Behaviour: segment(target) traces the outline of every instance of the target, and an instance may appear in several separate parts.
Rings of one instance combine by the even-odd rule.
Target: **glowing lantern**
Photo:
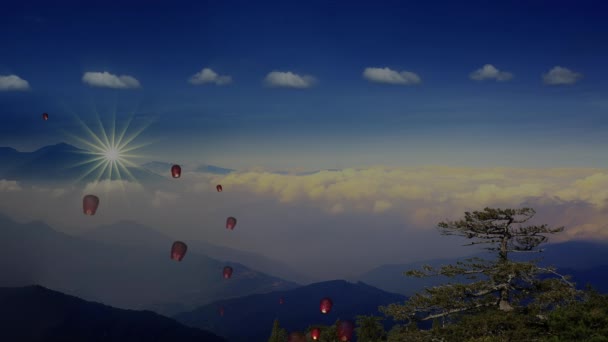
[[[95,215],[96,211],[98,208],[99,203],[99,199],[97,196],[93,195],[85,195],[83,199],[83,211],[85,215],[89,215],[90,216]]]
[[[222,185],[218,184],[216,187],[217,192],[222,192],[223,190],[223,189]]]
[[[184,242],[178,241],[177,241],[173,243],[171,251],[171,259],[178,261],[182,261],[185,255],[187,250],[187,246]]]
[[[280,305],[284,304],[284,302],[285,302],[283,297],[280,297],[279,302]]]
[[[227,279],[231,278],[233,271],[232,267],[229,266],[225,266],[223,270],[223,275],[224,279]]]
[[[228,217],[226,221],[226,229],[228,229],[233,230],[237,223],[237,222],[236,218],[232,217]]]
[[[338,337],[340,341],[346,342],[350,341],[353,337],[355,326],[353,322],[349,320],[345,320],[347,321],[340,321],[337,331]]]
[[[43,120],[47,121],[49,117],[48,113],[43,113],[42,116]]]
[[[311,331],[310,335],[313,340],[318,340],[320,338],[321,330],[318,328],[313,328]]]
[[[224,308],[222,307],[220,307],[218,311],[219,315],[223,317],[224,315]]]
[[[326,297],[327,298],[323,298],[320,303],[320,309],[321,313],[326,314],[330,312],[333,305],[333,303],[331,299]]]
[[[181,174],[181,167],[178,165],[173,165],[171,168],[171,173],[173,178],[180,178]]]

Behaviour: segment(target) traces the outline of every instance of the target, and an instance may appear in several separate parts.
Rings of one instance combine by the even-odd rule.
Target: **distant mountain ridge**
[[[217,301],[211,304],[200,307],[190,312],[186,312],[173,316],[176,320],[190,326],[208,330],[226,338],[232,342],[259,341],[266,341],[270,335],[274,319],[278,318],[281,326],[290,331],[303,331],[312,324],[333,325],[337,319],[355,319],[357,315],[380,315],[378,310],[379,306],[406,300],[405,296],[384,291],[364,283],[352,283],[342,280],[333,280],[303,286],[295,289]],[[329,314],[322,314],[319,308],[320,300],[325,297],[331,297],[334,306]],[[224,308],[224,315],[220,316],[217,311],[219,307]],[[279,303],[280,297],[284,297],[284,304]],[[387,322],[388,328],[393,322]]]
[[[87,173],[95,163],[86,163],[94,158],[87,151],[65,143],[46,146],[32,152],[21,152],[9,147],[0,147],[0,179],[42,183],[51,183],[71,181],[76,181],[81,178],[80,182],[84,183],[97,180],[98,170],[87,175]],[[142,168],[126,167],[137,180],[146,181],[164,181],[163,177]],[[107,174],[100,179],[110,179]],[[111,179],[118,179],[115,172]]]
[[[87,301],[39,286],[29,286],[16,288],[0,288],[0,340],[5,341],[163,341],[171,342],[176,341],[191,341],[224,342],[226,340],[209,332],[185,326],[172,319],[147,311],[122,310],[101,304]]]
[[[87,154],[87,151],[63,142],[52,145],[44,146],[32,152],[21,152],[11,147],[0,147],[0,179],[35,182],[39,183],[73,181],[86,174],[94,163],[84,163],[88,160],[92,160],[92,156]],[[170,169],[174,163],[162,161],[149,161],[137,167],[127,167],[131,174],[139,181],[154,181],[158,182],[165,181],[170,177]],[[227,175],[238,171],[237,170],[214,165],[204,164],[194,167],[185,166],[180,164],[185,172],[189,171],[219,175]],[[320,172],[336,172],[340,169],[325,169],[300,172],[276,171],[270,171],[274,174],[303,176],[316,174]],[[93,172],[82,179],[81,182],[90,182],[97,179],[97,172]],[[111,177],[116,180],[116,173]],[[108,179],[107,175],[100,179]]]
[[[513,253],[509,256],[515,261],[522,261],[540,258],[539,266],[547,266],[551,265],[557,267],[557,271],[566,274],[570,271],[575,282],[581,287],[588,282],[600,289],[605,289],[608,293],[608,278],[599,272],[608,268],[608,244],[595,242],[571,241],[567,242],[543,245],[544,253]],[[426,264],[436,267],[443,265],[453,264],[457,261],[463,261],[468,258],[478,257],[492,260],[493,255],[486,252],[482,252],[468,257],[439,259],[403,264],[382,265],[360,275],[357,279],[365,282],[384,290],[410,296],[428,286],[436,286],[450,281],[469,282],[463,277],[451,279],[446,277],[438,277],[418,278],[406,276],[403,272],[414,269],[418,269]]]
[[[181,263],[169,259],[170,245],[163,246],[133,246],[94,241],[61,233],[40,222],[20,224],[5,217],[0,219],[0,286],[20,286],[36,283],[87,299],[98,301],[121,308],[140,309],[150,309],[163,314],[175,314],[223,298],[229,298],[256,293],[295,288],[297,284],[250,269],[237,263],[229,263],[210,258],[195,251],[189,252]],[[234,268],[234,274],[230,282],[222,278],[222,268],[228,264]]]
[[[204,254],[215,259],[239,263],[256,270],[291,281],[298,283],[309,283],[313,281],[310,278],[295,271],[289,266],[261,255],[245,251],[241,251],[227,247],[215,245],[204,241],[196,240],[188,240],[189,251]],[[145,226],[132,221],[122,221],[114,224],[101,226],[82,234],[81,237],[91,240],[107,243],[118,243],[128,245],[156,247],[161,248],[165,248],[174,241],[174,239],[150,227]]]

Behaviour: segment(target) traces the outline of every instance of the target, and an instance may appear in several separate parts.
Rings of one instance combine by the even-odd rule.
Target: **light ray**
[[[131,144],[153,122],[149,122],[125,139],[133,120],[134,112],[129,116],[125,124],[121,129],[117,129],[116,116],[116,109],[112,112],[110,126],[106,128],[95,108],[95,121],[100,132],[96,133],[75,114],[73,114],[84,130],[86,137],[81,137],[70,133],[64,132],[83,151],[75,151],[79,154],[89,155],[86,159],[74,163],[71,167],[84,167],[83,173],[74,183],[79,183],[93,174],[93,182],[99,184],[101,180],[119,181],[122,191],[127,192],[122,180],[132,181],[139,184],[139,182],[130,170],[142,168],[131,160],[146,157],[136,153],[135,151],[151,144],[150,142]],[[110,185],[107,181],[106,187]]]

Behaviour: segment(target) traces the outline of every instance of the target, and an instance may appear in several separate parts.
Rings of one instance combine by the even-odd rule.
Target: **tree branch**
[[[574,283],[571,282],[566,279],[566,276],[560,274],[549,268],[546,268],[538,267],[539,270],[542,270],[548,273],[552,273],[552,274],[556,275],[561,278],[561,280],[570,286],[574,288],[575,287]]]
[[[475,305],[475,306],[449,310],[442,313],[430,315],[423,318],[419,319],[419,321],[424,321],[432,319],[446,316],[451,314],[470,310],[475,309],[481,307],[485,307],[495,305],[498,303],[486,303],[484,304],[479,304]]]

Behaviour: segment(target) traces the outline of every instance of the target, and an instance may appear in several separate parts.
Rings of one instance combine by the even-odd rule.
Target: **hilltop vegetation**
[[[472,258],[464,262],[439,267],[423,266],[421,270],[409,270],[406,275],[416,277],[446,276],[452,278],[466,278],[473,281],[465,283],[452,283],[431,287],[409,298],[403,303],[396,303],[378,308],[385,317],[359,316],[357,320],[356,336],[358,342],[451,341],[484,342],[521,341],[538,341],[557,342],[564,341],[608,342],[608,295],[599,293],[589,287],[584,290],[578,290],[568,276],[560,274],[555,268],[538,266],[539,260],[513,261],[512,253],[537,253],[543,251],[537,248],[548,240],[548,235],[562,232],[564,227],[551,228],[546,225],[523,225],[536,214],[532,208],[512,209],[500,209],[486,208],[482,211],[467,212],[462,220],[439,223],[438,227],[442,235],[457,235],[470,240],[470,245],[485,244],[488,250],[496,252],[495,260]],[[307,328],[306,340],[311,341],[310,332],[313,328],[321,329],[320,342],[337,342],[336,325],[326,326],[315,325]],[[276,320],[268,342],[286,342],[288,334]],[[387,333],[381,322],[387,318],[392,318],[396,324]]]

